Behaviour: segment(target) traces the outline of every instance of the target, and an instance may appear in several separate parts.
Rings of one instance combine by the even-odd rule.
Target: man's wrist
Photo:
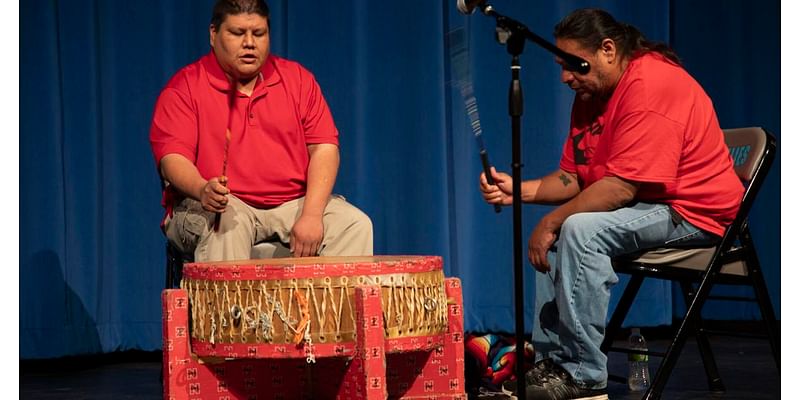
[[[315,207],[309,207],[308,203],[305,203],[303,209],[301,212],[301,217],[305,217],[312,218],[321,219],[325,208]]]
[[[322,219],[322,213],[320,212],[308,212],[304,210],[301,213],[301,217],[311,218],[318,219]]]
[[[559,210],[555,210],[541,219],[545,227],[552,231],[557,231],[561,226],[566,218],[562,217],[558,211]]]
[[[327,201],[319,201],[319,197],[313,195],[310,199],[307,194],[303,204],[303,208],[301,212],[301,216],[312,218],[321,219],[323,215],[325,208],[327,205]]]
[[[203,179],[195,183],[195,187],[192,193],[196,197],[195,199],[202,202],[203,195],[207,181]]]

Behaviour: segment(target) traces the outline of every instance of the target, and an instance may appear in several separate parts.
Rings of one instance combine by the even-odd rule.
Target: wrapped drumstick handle
[[[491,166],[489,162],[488,153],[485,149],[481,149],[479,153],[480,157],[483,167],[485,176],[488,184],[491,185],[495,185],[494,179],[491,174]],[[494,204],[494,209],[496,213],[501,213],[501,205],[497,204]]]
[[[227,182],[226,171],[230,138],[230,129],[226,130],[225,148],[223,161],[222,176],[224,178],[219,181],[223,186],[227,186]],[[214,232],[218,232],[221,218],[221,213],[217,212],[215,216],[213,227]]]
[[[226,173],[231,137],[231,132],[233,112],[235,104],[237,89],[235,80],[231,80],[228,94],[228,117],[225,138],[225,144],[223,158],[222,175],[223,179],[219,180],[222,185],[227,186],[227,178]],[[221,217],[221,213],[216,213],[213,228],[216,233],[219,229],[220,221]]]

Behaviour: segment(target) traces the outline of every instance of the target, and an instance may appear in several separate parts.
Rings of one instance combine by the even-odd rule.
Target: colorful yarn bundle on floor
[[[516,339],[511,335],[494,334],[490,333],[485,335],[469,334],[465,343],[467,390],[471,393],[478,393],[481,388],[490,391],[500,391],[502,383],[508,380],[515,380],[516,350]],[[532,344],[526,341],[525,346],[525,370],[531,368],[533,363],[534,351]]]

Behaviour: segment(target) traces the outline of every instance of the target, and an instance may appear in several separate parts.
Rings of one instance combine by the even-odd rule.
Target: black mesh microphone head
[[[582,75],[584,75],[588,73],[590,69],[589,63],[583,59],[579,57],[569,53],[565,53],[562,57],[568,66],[568,69]]]

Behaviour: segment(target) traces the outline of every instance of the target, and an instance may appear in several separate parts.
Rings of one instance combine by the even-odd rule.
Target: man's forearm
[[[547,204],[560,204],[576,196],[580,190],[575,176],[564,171],[560,170],[536,180],[524,181],[522,184],[522,199],[524,203]]]
[[[634,199],[638,189],[636,184],[626,181],[616,177],[607,177],[598,181],[586,188],[569,201],[560,206],[554,210],[545,217],[550,223],[560,227],[564,220],[571,215],[582,212],[612,211],[624,206]]]
[[[335,182],[338,170],[339,162],[339,155],[338,146],[331,144],[317,144],[309,146],[309,162],[307,183],[307,187],[302,214],[309,216],[322,216]]]
[[[200,201],[202,191],[207,182],[200,174],[195,165],[183,156],[178,154],[168,154],[161,159],[160,164],[160,169],[162,177],[180,192],[185,195],[195,200]]]

